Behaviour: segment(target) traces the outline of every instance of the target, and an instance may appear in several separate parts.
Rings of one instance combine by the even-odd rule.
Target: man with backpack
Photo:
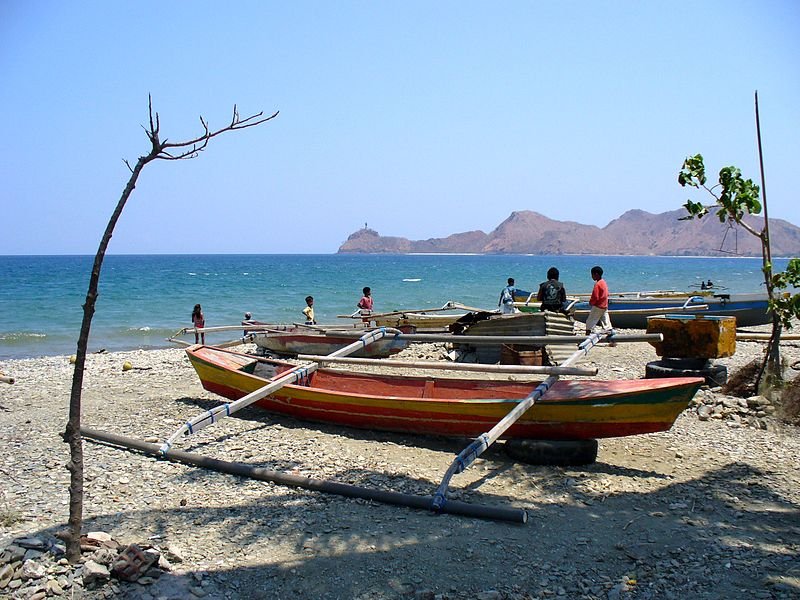
[[[547,281],[541,283],[537,295],[537,300],[541,301],[541,310],[546,311],[559,312],[563,312],[566,301],[566,293],[564,285],[559,280],[559,270],[555,267],[551,267],[547,272]]]
[[[507,279],[508,285],[502,290],[498,304],[502,314],[512,314],[517,311],[514,306],[514,297],[516,293],[515,285],[515,281],[512,277]]]

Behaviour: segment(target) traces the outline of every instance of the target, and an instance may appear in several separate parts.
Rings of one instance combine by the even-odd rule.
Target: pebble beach
[[[703,388],[669,432],[600,440],[597,462],[582,467],[558,467],[523,464],[507,456],[499,442],[452,481],[450,498],[470,503],[526,509],[528,523],[516,524],[434,513],[241,478],[166,461],[87,440],[85,446],[84,532],[90,533],[81,567],[68,566],[55,535],[66,523],[68,512],[68,446],[60,439],[66,422],[73,367],[66,356],[0,361],[0,371],[16,380],[0,387],[0,598],[278,598],[441,599],[796,598],[800,595],[800,437],[798,430],[777,420],[768,401],[727,397],[717,388]],[[351,430],[289,419],[249,408],[178,443],[181,450],[301,476],[430,497],[464,441]],[[220,399],[203,390],[182,349],[97,353],[88,356],[83,395],[83,426],[149,442],[161,442],[190,417],[216,405]],[[645,363],[658,358],[649,343],[596,347],[580,364],[599,368],[598,379],[643,378]],[[131,543],[149,554],[154,564],[133,583],[107,575],[116,554]],[[717,360],[732,373],[763,353],[761,342],[738,342],[735,356]],[[397,358],[442,358],[443,350],[435,345],[413,346]],[[800,361],[800,342],[784,342],[781,349],[788,364]]]

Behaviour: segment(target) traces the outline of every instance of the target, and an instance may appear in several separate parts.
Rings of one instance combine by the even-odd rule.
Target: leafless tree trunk
[[[70,474],[69,501],[69,518],[66,530],[59,535],[65,541],[68,561],[75,563],[80,559],[80,538],[82,526],[83,500],[83,476],[84,472],[82,438],[80,433],[81,419],[81,396],[91,322],[94,313],[102,264],[115,227],[144,167],[154,159],[177,160],[195,158],[204,150],[210,139],[224,132],[237,130],[255,126],[275,118],[278,112],[264,118],[263,112],[241,119],[235,105],[230,125],[212,132],[204,119],[200,117],[204,133],[193,139],[180,142],[170,142],[160,139],[160,125],[158,113],[152,111],[152,98],[148,98],[149,126],[145,130],[151,145],[150,153],[140,157],[133,168],[125,161],[131,171],[131,175],[104,232],[93,265],[83,311],[83,317],[77,345],[76,359],[70,398],[68,422],[63,437],[70,447],[70,459],[66,466]]]

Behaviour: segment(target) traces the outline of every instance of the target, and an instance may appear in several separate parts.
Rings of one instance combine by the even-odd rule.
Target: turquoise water
[[[593,285],[588,271],[595,263],[603,266],[611,292],[662,289],[686,290],[708,279],[728,287],[730,292],[763,292],[761,259],[750,258],[482,255],[114,255],[105,257],[89,346],[90,351],[169,347],[166,337],[183,327],[191,326],[190,314],[195,303],[202,304],[208,326],[237,324],[248,310],[257,320],[280,322],[301,321],[305,295],[314,295],[317,322],[336,322],[336,315],[352,313],[365,285],[372,287],[376,311],[437,307],[451,299],[472,306],[494,308],[507,276],[515,277],[517,287],[535,291],[550,266],[558,266],[568,293],[588,293]],[[69,354],[75,353],[93,256],[1,256],[0,269],[0,359]],[[207,341],[220,341],[234,337],[230,333],[207,337]],[[787,260],[777,260],[776,269],[784,269]]]

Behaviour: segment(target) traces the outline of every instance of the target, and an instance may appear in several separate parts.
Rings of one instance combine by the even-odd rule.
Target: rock
[[[88,560],[83,564],[82,571],[82,581],[85,586],[89,586],[98,583],[102,583],[110,579],[110,572],[107,567],[92,560]]]
[[[46,567],[42,564],[30,559],[23,562],[21,573],[21,578],[24,580],[29,580],[43,578],[46,574]]]
[[[45,586],[45,590],[48,595],[61,595],[65,592],[62,587],[57,580],[48,580]]]
[[[39,538],[34,537],[17,538],[14,543],[19,546],[23,548],[28,549],[43,550],[47,548],[47,543],[43,540]]]
[[[15,569],[9,564],[4,564],[0,569],[0,589],[4,589],[13,578],[14,573]]]
[[[705,405],[700,405],[697,410],[697,414],[699,419],[705,421],[710,419],[714,410],[710,407]]]

